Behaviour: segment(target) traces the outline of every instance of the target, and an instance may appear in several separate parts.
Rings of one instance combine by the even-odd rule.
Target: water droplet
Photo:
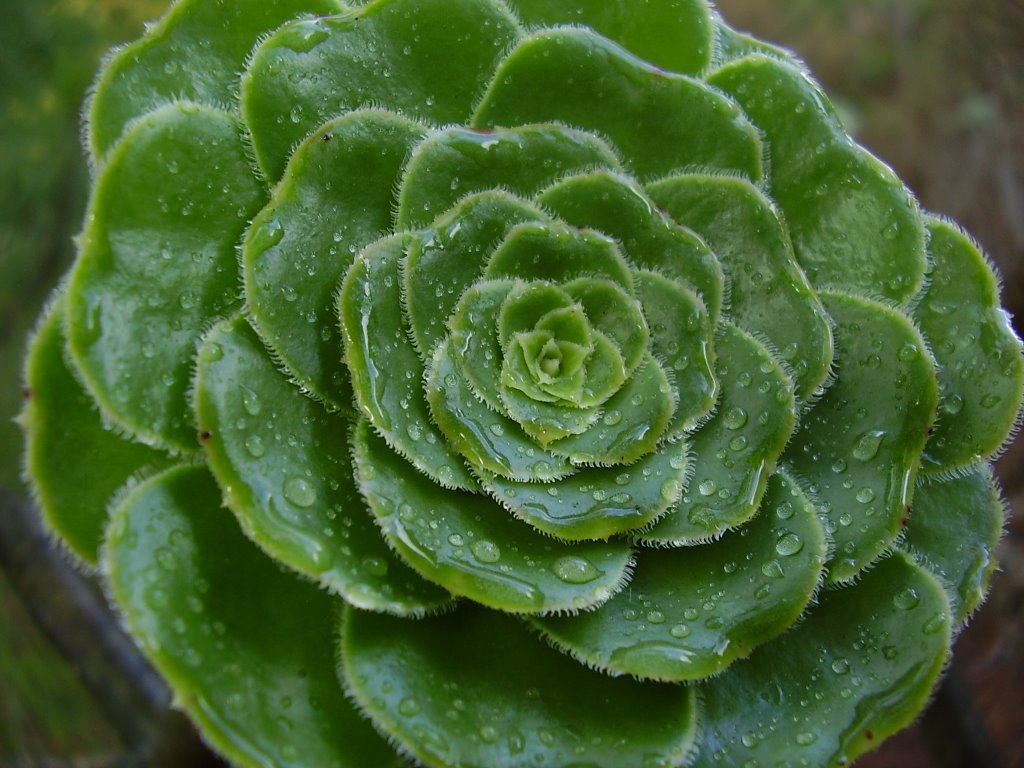
[[[710,496],[714,494],[717,489],[717,487],[714,481],[710,479],[705,479],[699,483],[698,488],[701,495],[706,496]]]
[[[464,542],[463,537],[457,533],[453,533],[448,536],[448,541],[452,546],[459,547],[463,546]]]
[[[858,491],[855,497],[858,502],[866,504],[869,503],[875,499],[875,491],[869,487],[865,486]]]
[[[906,362],[913,360],[920,354],[919,349],[916,344],[908,342],[901,347],[898,353],[899,360]]]
[[[795,735],[795,742],[800,746],[809,746],[814,744],[817,740],[817,735],[812,732],[802,732]]]
[[[414,716],[420,712],[420,704],[415,698],[407,697],[402,699],[399,705],[398,710],[401,715],[405,717],[410,717]]]
[[[776,510],[776,516],[781,520],[791,519],[795,513],[794,505],[788,501],[780,505]]]
[[[1001,402],[1002,398],[995,394],[987,394],[980,401],[981,406],[987,409],[993,408]]]
[[[682,485],[676,478],[671,478],[662,483],[660,490],[661,498],[667,502],[673,502],[682,493]]]
[[[284,495],[286,499],[297,507],[306,508],[311,506],[316,502],[317,494],[315,487],[303,478],[292,478],[285,483],[284,488]]]
[[[911,587],[903,587],[893,594],[893,604],[898,608],[904,610],[909,610],[915,608],[918,604],[920,599],[916,590]]]
[[[942,410],[951,415],[957,415],[962,411],[964,404],[963,398],[957,394],[953,394],[943,399],[942,404]]]
[[[764,564],[761,569],[762,573],[769,578],[773,578],[780,579],[784,577],[784,571],[780,562],[776,559],[772,559]]]
[[[681,639],[685,638],[691,634],[690,628],[685,624],[676,624],[671,628],[670,633],[674,638]]]
[[[484,743],[491,744],[495,743],[499,737],[499,732],[493,725],[485,725],[481,727],[479,732],[481,739]]]
[[[748,420],[748,413],[742,408],[737,406],[730,409],[724,414],[723,422],[726,427],[731,430],[736,430],[745,426]]]
[[[509,729],[507,739],[509,750],[511,754],[519,754],[523,752],[525,748],[525,739],[522,733],[514,727]]]
[[[614,408],[603,416],[603,421],[606,426],[613,426],[619,424],[622,420],[622,415],[620,411]]]
[[[922,631],[926,634],[934,634],[946,626],[946,618],[945,614],[940,612],[932,616],[923,626]]]
[[[388,563],[384,560],[377,558],[370,557],[363,560],[362,565],[363,570],[370,575],[380,577],[385,575],[388,570]]]
[[[553,573],[561,580],[570,584],[584,584],[596,580],[602,573],[595,565],[585,558],[578,556],[565,556],[556,561],[552,568]]]
[[[794,533],[787,533],[778,539],[775,548],[778,554],[782,556],[792,556],[798,554],[804,548],[804,543],[800,537]]]
[[[648,621],[653,624],[661,624],[665,622],[665,616],[661,611],[657,610],[651,610],[645,615]]]
[[[876,456],[886,434],[885,430],[871,430],[861,435],[858,439],[853,449],[853,456],[860,461],[869,461]]]
[[[261,458],[265,453],[265,448],[261,436],[257,434],[249,434],[244,441],[244,445],[248,453],[255,458]]]
[[[481,563],[490,564],[498,562],[501,558],[501,552],[499,546],[493,542],[485,539],[480,539],[475,541],[470,545],[470,549],[475,558]]]
[[[848,660],[841,658],[832,661],[831,667],[834,673],[838,675],[844,675],[848,673],[849,669],[849,664]]]
[[[832,471],[837,474],[841,474],[846,471],[847,467],[847,462],[841,458],[836,460],[832,466]]]
[[[254,391],[243,385],[241,386],[243,407],[248,414],[252,416],[256,416],[260,413],[262,405],[259,397]]]

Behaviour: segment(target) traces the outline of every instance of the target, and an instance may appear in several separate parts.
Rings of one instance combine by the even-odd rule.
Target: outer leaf
[[[527,25],[579,24],[591,27],[641,58],[665,69],[688,74],[699,74],[711,61],[714,26],[709,5],[705,0],[658,0],[644,3],[642,10],[627,2],[609,2],[605,0],[513,0],[509,2]]]
[[[849,580],[875,559],[894,541],[910,500],[927,432],[936,412],[937,390],[934,364],[923,339],[905,315],[865,299],[831,294],[824,297],[826,308],[834,319],[839,379],[806,416],[785,457],[823,505],[837,549],[828,576],[832,582]]]
[[[360,424],[353,443],[360,487],[388,542],[422,575],[452,592],[501,611],[520,613],[554,612],[584,609],[607,600],[624,583],[632,552],[626,542],[590,543],[571,546],[536,533],[485,496],[441,489],[413,471],[368,428],[365,421]]]
[[[926,446],[924,461],[926,472],[949,474],[980,459],[988,459],[999,450],[1012,432],[1024,397],[1024,360],[1021,342],[1014,332],[1008,316],[1001,308],[996,280],[980,251],[967,235],[953,225],[934,218],[928,218],[929,252],[935,264],[926,292],[914,315],[930,344],[938,364],[940,408],[934,431]]]
[[[532,620],[558,645],[585,664],[613,672],[660,680],[698,680],[711,676],[792,625],[804,610],[820,583],[826,558],[826,536],[814,507],[791,480],[778,473],[772,479],[757,519],[717,541],[684,551],[663,549],[639,551],[636,571],[630,585],[597,610],[575,616],[539,618]]]
[[[341,4],[335,0],[240,0],[233,2],[229,13],[222,5],[204,0],[177,0],[163,19],[149,28],[141,39],[117,51],[102,70],[88,109],[89,143],[94,162],[101,160],[127,125],[134,119],[172,100],[185,99],[211,106],[233,109],[237,99],[238,75],[258,38],[288,20],[304,13],[323,14],[337,11]]]
[[[62,294],[48,308],[30,345],[25,377],[26,402],[19,420],[26,434],[26,468],[45,523],[75,555],[91,566],[96,566],[103,534],[108,520],[108,507],[116,491],[130,478],[167,467],[172,461],[166,454],[120,436],[105,425],[94,404],[68,366],[65,356],[63,321],[65,303]]]
[[[448,593],[416,575],[386,547],[354,483],[348,437],[353,425],[336,414],[329,413],[284,379],[245,320],[237,318],[214,327],[200,350],[196,384],[196,408],[210,467],[247,535],[274,559],[314,579],[359,607],[407,615],[437,608],[450,600]]]
[[[247,767],[313,765],[338,768],[395,765],[394,752],[353,709],[334,680],[332,642],[339,602],[317,588],[283,572],[241,535],[232,516],[220,508],[220,490],[203,468],[178,466],[131,491],[114,514],[103,562],[111,583],[113,597],[144,652],[172,686],[177,702],[200,727],[206,739],[232,761]]]
[[[735,97],[765,135],[771,154],[772,192],[785,215],[798,259],[814,287],[843,288],[899,302],[909,301],[921,287],[925,271],[924,229],[915,200],[892,171],[852,141],[845,131],[828,100],[807,75],[787,62],[763,55],[753,55],[721,67],[708,81]]]
[[[391,228],[396,180],[410,147],[424,135],[425,128],[397,115],[377,110],[358,110],[326,124],[297,149],[271,199],[250,226],[243,247],[242,262],[248,308],[262,337],[294,378],[313,393],[336,407],[351,407],[352,392],[342,359],[334,300],[339,281],[357,253]]]
[[[1006,514],[996,481],[989,468],[982,466],[961,477],[943,480],[926,478],[919,482],[914,495],[914,505],[909,517],[901,547],[918,557],[940,578],[946,588],[955,628],[963,627],[972,613],[982,602],[988,589],[989,579],[997,565],[995,553]]]
[[[151,113],[134,123],[111,153],[95,185],[76,264],[67,290],[68,338],[71,352],[88,388],[108,415],[137,438],[178,451],[195,451],[198,446],[188,399],[192,360],[197,341],[212,320],[238,308],[236,245],[247,222],[264,202],[264,191],[252,174],[237,121],[226,113],[189,104],[174,104]]]
[[[699,81],[684,76],[667,73],[633,57],[614,44],[586,29],[557,28],[541,31],[522,41],[503,61],[471,121],[474,127],[506,126],[556,120],[610,137],[634,172],[644,180],[689,166],[700,166],[741,173],[755,181],[762,177],[762,149],[757,130],[731,100]]]
[[[518,37],[518,25],[502,4],[488,0],[380,0],[333,17],[300,20],[284,25],[258,47],[242,80],[242,111],[253,134],[253,142],[258,162],[270,180],[279,178],[292,147],[328,118],[372,103],[435,124],[464,122],[503,49]],[[458,56],[451,56],[451,40],[458,40]]]
[[[683,766],[693,743],[697,712],[692,689],[604,676],[553,650],[510,617],[466,605],[454,614],[420,621],[409,631],[407,624],[378,615],[349,610],[344,624],[342,670],[347,686],[380,728],[406,744],[417,759],[432,767],[492,768],[496,766],[589,766],[595,768],[620,768],[624,766]]]
[[[774,765],[845,766],[911,721],[924,704],[944,664],[949,648],[948,604],[940,586],[929,573],[898,553],[865,573],[858,583],[823,595],[820,605],[795,629],[757,650],[748,660],[735,664],[722,675],[702,686],[703,715],[696,766],[741,765],[748,761]]]

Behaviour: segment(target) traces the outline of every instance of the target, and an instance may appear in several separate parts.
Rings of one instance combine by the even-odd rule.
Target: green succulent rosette
[[[27,469],[49,526],[84,565],[99,567],[124,622],[212,747],[243,766],[667,766],[847,764],[911,721],[927,701],[959,630],[984,597],[1005,512],[989,465],[1018,422],[1024,377],[1021,346],[1000,306],[995,277],[975,244],[953,224],[923,212],[895,174],[849,138],[825,95],[793,56],[731,30],[704,1],[383,0],[349,7],[330,0],[180,0],[138,41],[113,53],[100,74],[87,114],[94,184],[77,260],[42,319],[27,362]]]

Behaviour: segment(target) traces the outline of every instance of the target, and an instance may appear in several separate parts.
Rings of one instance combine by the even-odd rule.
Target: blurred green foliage
[[[26,334],[56,279],[70,261],[73,251],[72,235],[77,229],[85,205],[88,171],[80,143],[80,109],[101,56],[114,43],[138,36],[144,18],[158,16],[165,3],[161,0],[0,0],[0,155],[0,371],[7,372],[0,379],[0,485],[13,486],[18,482],[21,440],[13,418],[20,408],[20,369]]]
[[[78,230],[84,208],[89,170],[80,143],[80,110],[102,54],[113,44],[138,36],[143,19],[158,16],[166,2],[159,0],[0,0],[0,161],[0,450],[0,486],[15,487],[19,484],[21,436],[13,420],[21,405],[21,364],[27,335],[44,300],[73,255],[72,235]],[[16,594],[0,571],[0,765],[33,766],[47,758],[87,754],[100,756],[124,750],[78,679],[74,669],[54,651],[30,621]]]

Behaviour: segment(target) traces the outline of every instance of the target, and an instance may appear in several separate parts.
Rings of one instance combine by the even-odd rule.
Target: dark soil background
[[[859,140],[898,171],[927,209],[955,218],[971,231],[1004,275],[1004,304],[1014,313],[1019,334],[1024,313],[1024,0],[717,0],[720,11],[735,26],[796,50],[827,89]],[[20,435],[12,420],[20,406],[20,364],[26,335],[52,285],[70,261],[85,199],[87,174],[79,141],[79,108],[100,56],[111,44],[138,36],[143,20],[160,14],[164,0],[0,0],[0,516],[0,537],[31,536],[32,532],[11,524],[19,495]],[[132,712],[131,693],[118,699],[116,682],[88,667],[105,661],[68,662],[75,639],[90,638],[88,627],[60,625],[61,607],[50,625],[25,609],[60,587],[44,582],[27,595],[23,571],[9,568],[10,578],[0,569],[0,768],[196,765],[213,760],[196,750],[194,738],[179,720],[159,717],[160,690],[143,695],[149,731],[123,721]],[[955,661],[934,703],[917,724],[856,764],[863,768],[1024,768],[1024,440],[1018,438],[997,465],[1011,511],[990,598],[957,643]],[[166,741],[144,756],[136,747],[157,728]]]

